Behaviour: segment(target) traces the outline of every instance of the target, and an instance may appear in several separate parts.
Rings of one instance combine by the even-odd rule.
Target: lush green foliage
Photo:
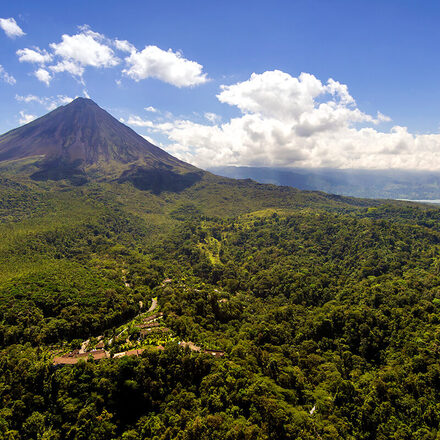
[[[2,188],[0,203],[0,345],[0,439],[296,439],[437,439],[440,434],[440,368],[438,364],[440,337],[440,210],[412,205],[359,201],[242,182],[236,185],[226,181],[221,185],[209,177],[179,194],[165,192],[160,196],[137,190],[127,184],[91,184],[78,188],[46,183],[8,181]],[[175,340],[191,341],[204,348],[224,350],[226,356],[218,358],[181,347],[174,341],[167,344],[164,351],[147,350],[139,357],[90,361],[56,368],[51,365],[55,351],[79,345],[80,339],[111,332],[137,314],[139,301],[147,302],[155,295]]]

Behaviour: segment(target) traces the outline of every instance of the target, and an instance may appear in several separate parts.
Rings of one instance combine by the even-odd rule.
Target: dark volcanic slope
[[[83,98],[77,98],[69,104],[61,107],[34,121],[0,136],[0,161],[19,159],[36,156],[44,156],[46,160],[81,163],[85,166],[106,162],[115,161],[126,164],[140,161],[147,166],[165,165],[194,170],[192,166],[180,161],[149,142],[128,127],[121,123],[91,100]]]

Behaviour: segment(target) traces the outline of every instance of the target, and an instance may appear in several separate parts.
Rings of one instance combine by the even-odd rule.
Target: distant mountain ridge
[[[198,180],[203,172],[195,167],[176,158],[149,142],[130,128],[120,122],[90,99],[78,98],[66,105],[59,107],[51,112],[23,126],[10,131],[0,136],[0,162],[34,159],[35,168],[31,177],[37,180],[51,179],[55,180],[68,179],[78,184],[82,183],[92,175],[125,181],[130,180],[141,188],[159,190],[170,185],[176,190]]]
[[[211,167],[207,170],[222,176],[239,179],[249,178],[261,183],[269,183],[278,185],[295,187],[301,190],[317,191],[355,197],[403,199],[416,200],[428,200],[440,199],[440,172],[397,170],[355,170],[333,169],[311,169],[264,167],[226,166],[224,167]]]

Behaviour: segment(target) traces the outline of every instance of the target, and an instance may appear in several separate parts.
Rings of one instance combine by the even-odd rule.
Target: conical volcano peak
[[[77,104],[92,104],[98,106],[92,99],[85,97],[77,97],[74,99],[68,104],[66,105]]]
[[[201,170],[181,161],[155,146],[116,119],[90,99],[81,97],[25,125],[0,136],[0,162],[33,158],[38,170],[32,175],[41,179],[60,180],[74,176],[96,175],[121,181],[131,181],[144,189],[170,187],[170,181],[180,182],[182,175],[187,176],[183,180],[184,185],[194,180],[187,177],[192,175],[198,180]]]
[[[0,136],[0,161],[13,160],[37,156],[43,157],[47,160],[61,160],[67,162],[79,161],[85,166],[114,161],[125,164],[140,161],[148,165],[161,164],[170,166],[193,167],[180,161],[154,145],[120,122],[100,107],[92,99],[79,97],[68,104],[60,107],[40,118]]]
[[[92,99],[83,97],[77,97],[74,99],[69,103],[64,106],[64,107],[69,106],[75,107],[82,108],[89,106],[93,107],[94,106],[100,108],[98,104],[93,101]]]

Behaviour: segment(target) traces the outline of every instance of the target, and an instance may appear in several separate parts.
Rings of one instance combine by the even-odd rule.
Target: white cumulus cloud
[[[84,73],[84,67],[79,64],[72,61],[66,60],[64,60],[59,62],[55,65],[49,66],[50,70],[55,73],[66,72],[67,72],[74,76],[81,77]]]
[[[203,66],[196,62],[188,60],[182,56],[181,52],[174,52],[170,49],[165,51],[155,46],[150,45],[145,47],[142,51],[132,51],[130,55],[124,59],[127,64],[127,68],[123,70],[123,73],[136,81],[139,81],[148,78],[155,78],[178,87],[184,87],[193,86],[205,83],[208,79],[206,73],[203,73]]]
[[[133,115],[128,118],[128,120],[124,120],[122,117],[119,122],[125,123],[129,125],[141,127],[154,127],[155,125],[152,121],[146,120],[144,120],[138,116]]]
[[[1,64],[0,66],[0,79],[8,84],[12,85],[16,84],[16,79],[5,70]]]
[[[158,111],[155,107],[151,106],[147,106],[149,107],[145,107],[145,110],[152,113],[157,113]]]
[[[49,86],[50,82],[52,79],[52,75],[47,70],[43,68],[40,68],[34,72],[34,76],[40,81],[44,83],[48,86]]]
[[[25,111],[20,111],[19,114],[20,114],[19,123],[21,125],[27,124],[27,123],[31,122],[37,118],[37,116],[30,114],[26,114]]]
[[[105,68],[115,67],[120,61],[116,56],[114,52],[109,45],[108,39],[103,35],[93,31],[86,26],[82,26],[79,33],[72,35],[63,34],[61,43],[53,43],[49,44],[54,56],[58,58],[58,62],[56,64],[49,66],[50,70],[55,73],[65,72],[82,79],[83,74],[86,67]]]
[[[120,40],[116,39],[115,41],[114,39],[114,44],[117,49],[121,51],[130,53],[135,52],[136,52],[136,50],[135,46],[126,40]]]
[[[219,101],[239,109],[241,114],[223,123],[208,118],[212,124],[204,124],[178,118],[168,122],[145,120],[137,116],[131,116],[126,123],[139,127],[146,127],[150,133],[166,134],[170,142],[166,150],[182,159],[202,167],[217,165],[247,165],[252,166],[362,168],[375,169],[393,168],[410,169],[440,169],[440,134],[413,134],[405,127],[396,125],[388,130],[381,131],[376,127],[383,122],[390,122],[390,118],[379,112],[374,116],[361,111],[345,85],[331,79],[324,83],[311,74],[303,73],[297,77],[276,70],[253,75],[245,81],[230,85],[223,85],[217,97]]]
[[[52,56],[45,50],[41,50],[37,47],[33,49],[27,48],[18,50],[16,53],[20,62],[27,62],[31,63],[44,64],[49,62],[52,60]]]
[[[81,66],[106,67],[111,67],[117,65],[120,61],[115,55],[112,49],[106,44],[106,40],[104,36],[85,27],[80,33],[73,35],[63,34],[61,43],[51,43],[50,46],[54,54],[58,56],[63,60],[75,63]]]
[[[9,38],[12,38],[24,36],[25,34],[21,28],[19,27],[14,18],[0,18],[0,27],[5,33]]]

